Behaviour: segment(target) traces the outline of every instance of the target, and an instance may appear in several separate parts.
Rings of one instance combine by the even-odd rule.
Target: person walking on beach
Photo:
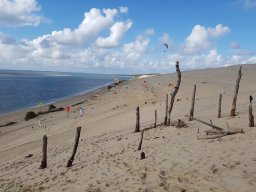
[[[85,110],[86,109],[84,109],[81,107],[77,108],[79,109],[80,116],[82,117]]]
[[[70,106],[68,104],[66,107],[67,114],[67,118],[70,111]]]

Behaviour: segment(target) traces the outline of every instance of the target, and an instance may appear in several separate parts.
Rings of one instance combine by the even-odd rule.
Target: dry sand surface
[[[158,111],[158,123],[163,122],[165,110],[165,94],[171,92],[176,83],[176,73],[172,74],[160,75],[126,81],[115,88],[107,89],[102,89],[96,92],[56,103],[58,107],[83,101],[85,102],[72,108],[68,118],[64,111],[46,114],[28,121],[23,120],[26,110],[6,115],[0,117],[0,125],[16,120],[16,124],[0,128],[0,191],[123,191],[161,191],[182,192],[209,191],[256,192],[256,128],[248,126],[248,116],[249,94],[256,98],[256,65],[243,65],[241,80],[237,103],[237,116],[229,117],[236,79],[239,66],[182,72],[181,88],[176,96],[171,118],[172,122],[181,119],[189,126],[185,128],[176,128],[172,126],[159,126],[144,132],[144,138],[141,151],[137,150],[141,133],[134,133],[136,118],[136,107],[140,105],[140,112],[141,128],[152,125],[154,121],[154,110]],[[214,124],[226,129],[239,128],[244,130],[244,134],[229,135],[217,139],[197,140],[198,135],[202,136],[210,127],[195,121],[189,121],[184,115],[189,113],[191,102],[193,84],[197,85],[194,116],[208,122],[212,120]],[[67,169],[66,165],[73,149],[76,127],[82,127],[79,145],[72,167]],[[42,155],[42,135],[48,135],[48,165],[46,169],[39,169]],[[222,118],[217,118],[218,98],[221,92],[223,96],[222,103]],[[86,109],[85,116],[81,117],[76,109],[80,106]],[[140,154],[145,151],[146,158],[140,161]],[[31,110],[45,110],[47,106]],[[38,124],[39,118],[42,125],[41,129]],[[256,108],[254,100],[252,107]]]

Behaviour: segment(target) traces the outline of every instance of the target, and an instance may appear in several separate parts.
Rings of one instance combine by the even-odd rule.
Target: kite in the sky
[[[168,44],[166,43],[162,44],[164,45],[166,49],[163,51],[166,52],[168,48]]]

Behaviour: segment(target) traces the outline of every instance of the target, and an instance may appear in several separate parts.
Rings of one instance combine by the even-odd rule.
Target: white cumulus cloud
[[[84,12],[84,18],[80,25],[75,29],[65,28],[60,31],[54,31],[50,34],[44,35],[32,41],[38,44],[38,42],[50,45],[55,44],[59,44],[64,46],[79,47],[88,47],[95,43],[100,47],[111,47],[118,46],[119,42],[127,30],[129,30],[133,22],[129,21],[116,21],[116,16],[122,14],[118,9],[105,9],[101,10],[99,9],[93,8],[88,12]],[[105,31],[110,31],[110,36],[105,38],[98,36],[103,32],[107,32]]]
[[[36,26],[40,24],[44,19],[40,14],[40,7],[37,2],[36,0],[0,0],[0,23],[1,25],[10,26],[27,26],[31,25]]]
[[[134,60],[140,59],[139,58],[143,55],[141,54],[145,53],[147,47],[150,41],[149,39],[144,37],[144,36],[139,35],[134,42],[128,43],[123,46],[123,50],[124,52],[127,56],[127,58]]]
[[[203,26],[199,25],[194,26],[191,33],[186,39],[184,47],[184,51],[187,53],[194,53],[202,51],[209,50],[211,47],[212,49],[212,38],[216,38],[220,36],[224,35],[230,32],[231,29],[229,27],[218,24],[220,25],[216,25],[214,28],[210,27],[207,28]]]
[[[130,21],[126,21],[128,22],[116,22],[110,29],[110,36],[105,38],[101,37],[98,37],[96,41],[96,45],[100,47],[114,47],[118,46],[121,38],[122,38],[126,31],[128,31],[132,25],[132,22]]]

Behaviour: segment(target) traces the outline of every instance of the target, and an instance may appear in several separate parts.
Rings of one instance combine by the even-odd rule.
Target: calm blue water
[[[47,72],[24,71],[4,70],[0,70],[0,114],[3,114],[25,108],[34,106],[38,106],[40,103],[44,104],[72,96],[79,95],[83,93],[86,93],[100,87],[104,86],[113,82],[114,75],[85,74],[71,73]],[[120,79],[129,79],[129,76],[119,76]]]

